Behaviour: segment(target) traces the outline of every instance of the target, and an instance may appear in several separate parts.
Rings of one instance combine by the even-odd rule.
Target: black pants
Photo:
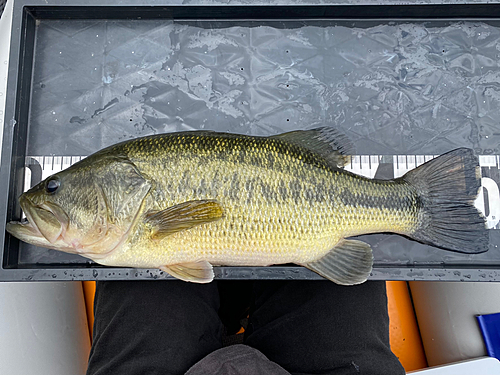
[[[260,350],[263,354],[293,374],[405,374],[402,366],[390,350],[389,343],[389,326],[385,283],[372,281],[358,286],[347,287],[339,286],[329,281],[255,281],[252,286],[253,305],[246,337],[245,344]],[[94,336],[87,375],[125,374],[129,375],[170,374],[183,374],[195,363],[222,346],[221,340],[223,325],[218,314],[220,305],[219,290],[216,282],[205,285],[193,284],[180,281],[141,281],[129,282],[119,281],[115,282],[98,282],[94,308],[95,315]],[[241,300],[241,295],[234,295],[235,301]]]

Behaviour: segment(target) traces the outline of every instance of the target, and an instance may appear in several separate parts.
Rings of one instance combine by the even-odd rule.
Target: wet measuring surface
[[[22,165],[21,189],[25,189],[51,174],[102,148],[121,141],[152,134],[201,129],[265,136],[323,125],[333,126],[345,133],[355,145],[357,154],[347,170],[373,178],[395,178],[435,156],[459,147],[473,148],[480,157],[483,189],[476,203],[489,220],[491,244],[488,253],[472,255],[447,252],[394,235],[382,234],[361,237],[375,249],[375,278],[412,279],[461,279],[464,274],[475,274],[465,279],[494,279],[493,272],[500,267],[500,196],[499,131],[500,105],[500,22],[493,20],[473,21],[433,20],[417,21],[285,20],[281,21],[253,20],[183,20],[39,19],[36,24],[25,159]],[[87,260],[79,257],[38,248],[22,243],[16,256],[19,267],[38,268],[49,266],[82,268],[70,272],[73,278],[94,277]],[[312,277],[307,270],[299,271],[289,268],[281,277]],[[220,271],[220,276],[237,277],[238,268]],[[127,278],[133,273],[120,271],[120,277]]]

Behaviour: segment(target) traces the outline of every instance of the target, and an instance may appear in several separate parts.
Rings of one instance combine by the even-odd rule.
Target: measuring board
[[[440,155],[353,155],[350,163],[344,169],[348,171],[368,178],[391,179],[400,177],[409,171]],[[482,187],[474,205],[486,216],[488,229],[500,229],[500,157],[496,155],[480,155],[479,160],[482,176],[481,181]],[[51,175],[67,168],[87,156],[27,156],[26,161],[24,191]]]

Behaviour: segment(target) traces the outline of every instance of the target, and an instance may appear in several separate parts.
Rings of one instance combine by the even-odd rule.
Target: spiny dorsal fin
[[[356,240],[343,240],[328,253],[318,260],[304,265],[306,267],[326,278],[340,285],[353,285],[365,282],[371,273],[373,261],[372,249],[369,244]]]
[[[161,239],[169,235],[180,231],[189,229],[195,226],[219,220],[223,217],[223,208],[218,202],[211,200],[196,200],[182,203],[160,211],[149,211],[146,215],[145,220],[147,224],[151,225],[153,233],[152,236],[155,239]]]
[[[308,149],[321,156],[331,165],[338,168],[343,168],[346,164],[350,163],[350,157],[354,152],[354,147],[348,138],[339,131],[331,127],[321,127],[309,130],[301,130],[289,132],[274,136],[273,138],[277,138],[285,141]]]
[[[184,281],[199,283],[208,283],[214,280],[214,276],[213,267],[209,262],[205,261],[197,261],[199,262],[194,262],[171,265],[160,267],[160,269],[168,273],[174,277]]]

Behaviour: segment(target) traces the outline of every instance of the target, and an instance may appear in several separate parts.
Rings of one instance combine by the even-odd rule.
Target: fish
[[[485,218],[474,206],[480,185],[480,171],[477,157],[472,149],[458,148],[423,164],[401,177],[390,180],[369,179],[344,170],[353,152],[353,145],[347,137],[333,127],[325,126],[308,130],[301,130],[265,137],[207,131],[193,131],[152,135],[116,144],[96,152],[68,168],[49,177],[21,195],[18,201],[27,220],[8,222],[6,229],[15,238],[37,246],[82,255],[101,265],[140,268],[158,268],[181,280],[206,284],[214,279],[213,266],[264,266],[293,263],[307,268],[340,285],[357,285],[367,280],[372,270],[374,257],[370,245],[352,237],[373,233],[395,233],[438,248],[469,254],[488,251],[489,239]]]

